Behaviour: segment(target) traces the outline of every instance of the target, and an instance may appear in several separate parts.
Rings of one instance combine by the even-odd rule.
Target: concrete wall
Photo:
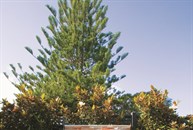
[[[129,125],[65,125],[65,128],[63,129],[68,130],[131,130],[131,126]]]

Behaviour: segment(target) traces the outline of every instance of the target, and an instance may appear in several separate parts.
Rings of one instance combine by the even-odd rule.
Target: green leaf
[[[36,36],[36,38],[39,44],[41,45],[41,40],[39,36]]]
[[[114,63],[116,62],[112,60],[108,66],[110,69],[114,67],[116,63]]]
[[[39,62],[43,64],[45,67],[45,61],[43,57],[39,56],[37,58]]]
[[[46,5],[46,7],[50,10],[52,14],[56,17],[56,10],[52,7],[50,5]]]
[[[128,53],[124,53],[121,57],[121,61],[122,60],[128,56]]]
[[[12,70],[13,75],[16,77],[18,77],[18,75],[15,70]]]
[[[38,65],[35,66],[40,70],[44,70]]]
[[[9,77],[6,72],[3,72],[3,73],[8,80],[9,78]]]
[[[37,50],[42,54],[40,55],[44,55],[42,56],[47,59],[47,57],[43,50],[39,49]]]
[[[29,66],[29,67],[33,72],[34,70],[32,66]]]
[[[116,53],[118,53],[124,48],[121,46],[117,48]]]
[[[49,36],[49,35],[45,29],[44,28],[40,28],[42,29],[42,31],[46,37],[47,39]]]
[[[27,47],[25,47],[26,50],[33,55],[33,52],[31,48]]]
[[[51,51],[47,50],[49,49],[44,48],[44,51],[49,55],[51,55]]]
[[[126,75],[123,75],[119,78],[122,79],[126,77]]]
[[[13,64],[10,64],[10,67],[15,71],[16,71],[15,66],[14,68]]]
[[[22,70],[22,67],[20,63],[18,63],[18,67]]]
[[[39,72],[37,72],[37,75],[41,78],[43,78],[43,74],[42,74]]]
[[[115,61],[116,63],[120,60],[121,56],[118,56]]]
[[[114,67],[112,70],[111,68],[111,73],[115,71],[116,69]]]

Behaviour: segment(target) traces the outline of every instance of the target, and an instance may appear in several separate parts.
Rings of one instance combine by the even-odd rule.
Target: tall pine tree
[[[85,89],[90,90],[93,86],[97,85],[101,85],[106,86],[109,90],[112,84],[125,77],[125,75],[118,77],[112,74],[116,65],[128,55],[128,53],[124,53],[120,55],[120,51],[124,48],[121,46],[116,49],[113,49],[119,36],[120,36],[120,32],[116,33],[109,32],[105,32],[104,29],[106,26],[108,19],[105,14],[106,14],[108,7],[101,4],[102,0],[73,0],[69,1],[65,0],[58,0],[58,12],[51,6],[47,5],[47,7],[51,12],[52,15],[49,16],[49,25],[46,29],[42,27],[42,31],[46,38],[48,43],[48,47],[44,46],[39,36],[36,36],[37,40],[41,47],[38,51],[40,52],[38,56],[34,56],[33,50],[28,47],[24,48],[35,57],[41,64],[36,66],[36,69],[30,66],[28,67],[33,71],[31,72],[19,73],[13,65],[11,64],[13,74],[19,80],[19,84],[25,84],[29,88],[34,90],[37,95],[41,95],[41,93],[45,93],[48,98],[52,98],[58,96],[63,99],[69,103],[74,100],[73,95],[74,90],[77,85]],[[22,67],[19,63],[17,68],[20,68],[22,72]],[[20,85],[15,84],[16,87]],[[6,73],[4,74],[8,77]]]

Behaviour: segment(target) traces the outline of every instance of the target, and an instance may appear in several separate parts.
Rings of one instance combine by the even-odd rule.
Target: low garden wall
[[[65,125],[64,130],[131,130],[131,126],[129,125]]]

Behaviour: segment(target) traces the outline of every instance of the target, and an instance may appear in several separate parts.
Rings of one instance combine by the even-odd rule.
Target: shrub
[[[1,125],[1,129],[6,130],[53,130],[58,127],[59,127],[60,118],[66,114],[67,110],[62,104],[59,98],[48,100],[44,100],[45,95],[43,93],[41,97],[34,96],[33,91],[29,89],[29,90],[26,91],[24,85],[19,87],[23,90],[21,94],[17,94],[16,96],[17,98],[15,103],[9,103],[7,100],[3,99],[2,103],[3,105],[2,110],[0,113]]]
[[[178,117],[178,116],[176,113],[175,109],[170,108],[170,103],[168,103],[168,93],[166,89],[163,93],[152,86],[151,87],[151,91],[147,93],[142,92],[134,98],[134,101],[137,109],[139,113],[139,120],[138,124],[140,124],[139,127],[140,128],[147,130],[155,130],[153,129],[162,130],[167,130],[171,128],[172,128],[172,122],[173,122],[177,121]]]
[[[132,99],[128,95],[119,95],[120,92],[116,93],[116,92],[112,94],[108,94],[107,88],[104,86],[97,86],[97,85],[93,87],[92,86],[91,90],[87,90],[79,86],[77,86],[74,93],[77,98],[76,107],[73,113],[71,110],[71,116],[67,119],[71,119],[68,121],[74,124],[126,124],[124,123],[129,124],[129,120],[128,122],[124,122],[126,119],[127,115],[131,114],[130,113],[130,105],[126,104],[129,102],[126,102]],[[68,109],[72,110],[72,107]],[[118,94],[119,96],[119,97],[116,95]]]
[[[52,130],[58,127],[58,122],[60,122],[60,118],[63,117],[66,124],[129,124],[130,121],[127,118],[128,115],[130,115],[130,109],[131,103],[128,102],[132,100],[129,94],[123,95],[118,91],[110,94],[105,86],[95,86],[88,90],[82,87],[78,86],[75,87],[75,91],[73,93],[76,99],[72,106],[67,105],[64,101],[59,98],[47,100],[45,93],[40,96],[36,96],[31,89],[26,89],[24,85],[18,87],[22,93],[16,95],[16,99],[15,103],[10,103],[4,99],[2,103],[3,105],[2,110],[0,114],[1,129],[6,130]]]

